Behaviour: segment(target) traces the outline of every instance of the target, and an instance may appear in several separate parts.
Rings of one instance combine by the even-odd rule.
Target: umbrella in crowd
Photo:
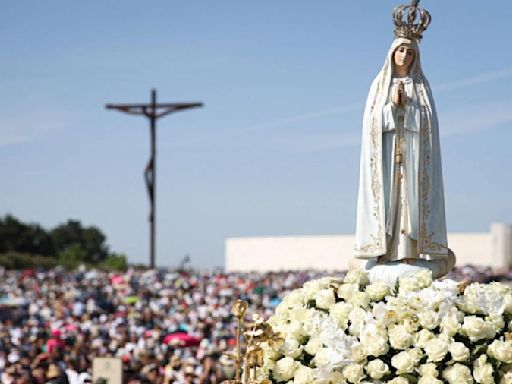
[[[170,334],[164,337],[163,342],[165,344],[185,347],[198,346],[202,340],[198,337],[194,336],[188,334],[184,332],[175,332],[177,333]]]

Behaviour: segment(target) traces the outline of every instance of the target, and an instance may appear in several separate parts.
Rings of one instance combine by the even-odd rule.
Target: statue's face
[[[409,68],[412,64],[414,60],[415,53],[412,47],[408,45],[401,45],[395,50],[394,55],[394,61],[396,66],[405,68]]]

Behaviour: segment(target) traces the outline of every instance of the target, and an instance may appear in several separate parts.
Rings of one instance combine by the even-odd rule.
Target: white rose
[[[278,351],[281,346],[282,342],[276,343],[272,343],[272,347],[266,342],[265,342],[261,344],[263,351],[264,356],[267,358],[275,360],[279,357],[279,355]]]
[[[298,365],[300,366],[295,370],[294,375],[294,384],[308,384],[312,383],[313,379],[313,369],[310,368],[302,365]]]
[[[509,371],[504,371],[504,373],[500,380],[499,384],[512,384],[512,368],[511,366]]]
[[[343,330],[347,329],[348,325],[349,315],[353,309],[353,305],[345,302],[339,302],[330,307],[330,315],[335,318],[340,328]]]
[[[269,318],[268,323],[273,327],[271,328],[276,329],[282,326],[284,326],[284,322],[287,322],[288,320],[283,318],[286,317],[281,313],[280,315],[278,312],[279,309],[285,307],[281,304],[276,307],[276,311],[274,315]]]
[[[421,295],[425,294],[427,292],[420,291],[418,292],[409,292],[406,294],[401,296],[403,297],[407,297],[409,306],[410,307],[418,311],[423,310],[430,307],[435,308],[435,305],[434,294],[428,299],[429,305],[425,305],[425,301],[423,299]],[[431,289],[427,291],[429,292],[433,291]],[[426,291],[428,290],[423,290]]]
[[[476,283],[472,284],[465,289],[462,303],[458,304],[467,312],[472,313],[479,313],[500,315],[507,310],[508,305],[506,301],[507,295],[512,291],[502,283],[480,284]]]
[[[443,377],[447,380],[449,384],[469,384],[474,382],[471,371],[467,366],[457,363],[443,370]]]
[[[301,321],[305,336],[306,335],[310,335],[314,333],[315,332],[318,325],[315,320],[316,315],[322,316],[324,314],[316,309],[312,308],[311,308],[309,309],[308,309]]]
[[[410,306],[409,298],[404,296],[392,297],[394,296],[389,296],[386,298],[387,304],[387,308],[390,309],[387,314],[388,319],[388,323],[399,323],[402,321],[406,321],[411,322],[416,314],[416,310]]]
[[[497,332],[501,331],[505,326],[505,322],[502,316],[493,314],[486,317],[486,322],[491,323],[494,328],[496,331]]]
[[[305,304],[305,300],[301,289],[297,289],[292,291],[283,298],[282,305],[283,305],[287,308],[293,307],[300,306]]]
[[[498,360],[508,364],[512,363],[512,341],[508,341],[494,340],[489,346],[487,352],[488,355]]]
[[[305,352],[312,356],[315,356],[318,351],[322,346],[322,342],[317,338],[311,338],[307,343],[304,348]]]
[[[439,373],[437,369],[437,365],[433,363],[425,363],[427,364],[423,364],[418,368],[418,372],[421,376],[430,377],[434,377],[432,378],[438,377]]]
[[[462,325],[461,332],[468,336],[472,342],[487,338],[491,339],[495,337],[495,331],[492,325],[492,323],[484,321],[482,318],[475,316],[466,316]]]
[[[344,279],[344,282],[350,284],[356,284],[360,286],[368,285],[369,281],[369,280],[367,272],[360,270],[352,270],[347,273],[347,274]]]
[[[432,271],[428,269],[423,269],[418,272],[414,276],[416,279],[420,288],[426,288],[432,285]]]
[[[285,315],[289,309],[289,308],[283,301],[276,307],[274,315],[272,318],[274,319],[277,317],[281,317]]]
[[[435,338],[427,342],[424,348],[426,353],[428,357],[428,362],[438,362],[443,360],[446,355],[448,351],[449,346],[447,342],[439,338]]]
[[[345,384],[346,382],[345,378],[342,374],[341,372],[335,371],[331,371],[326,381],[326,384]]]
[[[389,341],[390,345],[394,348],[403,350],[407,348],[412,344],[413,340],[413,336],[409,332],[408,328],[403,325],[394,325],[396,326],[391,326],[388,333],[389,337]]]
[[[369,295],[365,292],[356,292],[349,300],[349,302],[355,306],[358,306],[365,309],[369,307],[370,299]]]
[[[506,304],[504,300],[512,291],[510,287],[502,283],[496,282],[492,282],[490,283],[481,285],[484,287],[485,294],[494,304],[486,303],[488,304],[486,313],[493,314],[502,314],[506,308]]]
[[[455,309],[453,309],[441,319],[440,325],[441,331],[451,337],[453,337],[459,330],[464,317],[463,313]]]
[[[262,367],[264,371],[268,374],[269,371],[274,369],[275,365],[275,360],[271,359],[266,356],[264,356],[263,365]]]
[[[364,374],[363,365],[355,363],[352,363],[344,367],[342,372],[344,377],[351,383],[360,383],[363,378],[364,378]]]
[[[408,315],[409,316],[402,316],[403,325],[408,331],[408,333],[413,334],[421,327],[419,325],[413,317]]]
[[[417,383],[418,384],[442,384],[444,383],[440,380],[436,378],[429,376],[423,376],[421,377],[420,377]]]
[[[452,342],[449,347],[449,351],[453,360],[455,361],[462,362],[467,360],[470,356],[470,350],[461,342]]]
[[[414,361],[415,366],[419,365],[420,361],[424,356],[424,355],[423,351],[419,348],[412,348],[408,350],[408,352],[409,354]]]
[[[397,377],[387,381],[387,383],[385,384],[409,384],[409,381],[404,377]]]
[[[372,301],[379,301],[383,300],[386,296],[390,294],[390,288],[388,284],[387,284],[383,281],[376,281],[366,287],[366,292],[369,296]]]
[[[474,314],[479,313],[481,308],[478,300],[478,296],[473,288],[478,286],[477,282],[466,287],[464,294],[462,302],[460,303],[460,307],[467,313]]]
[[[435,336],[432,332],[426,329],[422,329],[413,336],[414,341],[414,345],[421,348],[425,348],[424,347],[428,341],[432,340]]]
[[[352,345],[350,355],[350,360],[356,362],[360,362],[366,358],[365,348],[364,347],[362,343],[358,342],[357,342]]]
[[[362,329],[364,329],[365,323],[365,318],[367,314],[365,310],[359,307],[355,307],[351,312],[349,316],[350,323],[349,330],[349,334],[355,336],[359,336]]]
[[[335,303],[335,296],[333,290],[328,288],[329,289],[324,289],[318,292],[315,297],[316,305],[318,308],[325,309],[329,309],[329,307]]]
[[[306,335],[306,333],[303,327],[302,322],[297,320],[293,320],[287,325],[286,330],[286,334],[288,338],[293,338],[297,340],[299,340]]]
[[[396,315],[394,310],[391,309],[391,305],[389,303],[385,303],[381,301],[382,302],[377,302],[373,304],[371,314],[375,319],[378,319],[379,323],[387,326],[388,325],[395,322],[398,316]],[[387,300],[394,296],[387,296],[386,300]]]
[[[368,374],[370,378],[378,380],[380,379],[388,373],[389,373],[389,369],[388,365],[383,362],[383,361],[379,359],[377,359],[370,361],[366,366],[366,371]]]
[[[427,309],[418,313],[418,318],[420,325],[424,328],[431,330],[439,326],[440,319],[437,313],[431,310]]]
[[[376,324],[369,324],[365,327],[364,327],[360,334],[360,341],[364,346],[366,355],[378,357],[379,356],[384,355],[389,351],[388,336],[385,328]]]
[[[310,316],[311,310],[303,306],[299,306],[297,307],[289,308],[286,315],[287,316],[289,320],[297,320],[303,322],[306,318]]]
[[[278,381],[286,381],[290,380],[293,376],[298,363],[292,358],[288,357],[284,357],[276,362],[275,366],[273,370],[273,377]]]
[[[331,279],[329,278],[322,278],[320,279],[310,280],[304,283],[303,288],[318,291],[324,288],[328,285],[329,285]]]
[[[508,292],[504,297],[504,311],[509,314],[512,314],[512,292]]]
[[[313,362],[319,367],[325,366],[329,364],[331,359],[331,355],[330,350],[329,348],[319,348],[313,360]]]
[[[417,280],[414,276],[412,276],[406,275],[408,276],[403,276],[399,278],[399,293],[403,294],[403,293],[419,291],[421,288]]]
[[[359,292],[359,285],[357,284],[342,284],[338,287],[338,291],[337,293],[338,297],[346,301],[349,301],[355,293]]]
[[[304,284],[302,290],[302,294],[306,302],[307,301],[313,299],[314,299],[315,295],[322,289],[325,288],[324,284],[321,279],[316,279],[318,280],[312,280],[305,283]]]
[[[473,368],[473,377],[477,383],[486,384],[493,384],[495,383],[493,375],[493,366],[487,362],[487,356],[482,354],[479,358],[474,361]]]
[[[284,355],[288,357],[295,358],[299,357],[302,352],[303,347],[302,347],[296,339],[288,338],[284,340]]]
[[[397,370],[397,374],[410,373],[414,371],[415,365],[415,359],[407,351],[403,351],[392,357],[391,361],[391,365]]]

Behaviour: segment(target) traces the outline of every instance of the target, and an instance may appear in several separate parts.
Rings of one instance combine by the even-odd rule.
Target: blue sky
[[[112,250],[126,253],[132,262],[146,262],[148,242],[148,204],[142,174],[149,152],[148,123],[143,119],[103,109],[107,102],[148,102],[151,87],[158,88],[160,102],[203,101],[205,108],[172,115],[159,121],[157,171],[158,265],[174,265],[188,252],[196,266],[222,266],[225,238],[240,236],[338,234],[354,232],[361,122],[364,102],[370,83],[382,65],[392,38],[391,12],[397,1],[295,0],[267,1],[153,1],[144,3],[134,1],[29,1],[3,2],[0,14],[0,167],[2,175],[0,214],[11,213],[22,219],[51,227],[72,218],[100,227],[107,235]],[[440,120],[448,227],[449,231],[486,231],[493,221],[512,222],[511,179],[512,105],[512,53],[510,49],[512,2],[501,0],[488,4],[477,0],[459,1],[424,1],[420,3],[433,14],[433,22],[421,45],[423,68],[432,86]]]

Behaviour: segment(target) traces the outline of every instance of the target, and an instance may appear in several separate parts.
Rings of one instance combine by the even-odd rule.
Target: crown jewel
[[[420,0],[412,0],[411,5],[403,5],[397,6],[393,12],[393,20],[395,25],[395,29],[394,33],[395,37],[403,37],[417,40],[421,40],[423,31],[427,29],[432,19],[430,13],[418,6]]]

